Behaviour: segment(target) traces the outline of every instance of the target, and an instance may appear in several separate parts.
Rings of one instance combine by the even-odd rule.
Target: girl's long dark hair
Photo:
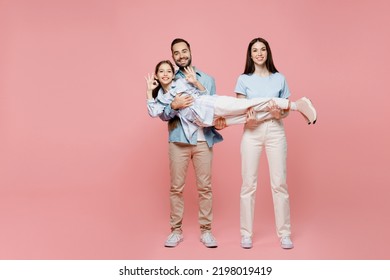
[[[249,44],[247,50],[246,59],[246,63],[244,71],[243,75],[244,74],[250,74],[254,73],[255,69],[255,66],[253,61],[251,57],[251,53],[252,47],[256,42],[260,42],[264,44],[266,46],[267,54],[267,59],[265,64],[267,68],[271,73],[275,73],[278,72],[278,71],[275,66],[273,61],[271,49],[268,42],[265,39],[261,38],[254,38]]]
[[[168,60],[162,60],[156,65],[154,74],[157,75],[159,68],[162,64],[168,64],[172,70],[172,74],[173,73],[175,72],[173,64]],[[161,89],[161,84],[160,84],[157,79],[158,85],[152,92],[153,99],[154,98],[156,98],[160,89]]]
[[[168,123],[168,130],[170,131],[176,128],[180,120],[176,115],[175,117],[169,120]],[[175,72],[173,64],[168,60],[162,60],[156,65],[155,70],[155,75],[157,75],[159,68],[162,64],[168,64],[172,70],[173,74]],[[160,89],[161,89],[161,84],[157,81],[158,82],[158,86],[152,91],[152,94],[153,98],[156,98]]]

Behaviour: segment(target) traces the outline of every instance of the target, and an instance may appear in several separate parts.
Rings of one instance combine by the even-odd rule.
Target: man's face
[[[186,43],[182,42],[178,43],[177,43],[172,46],[172,57],[177,66],[182,69],[183,68],[189,66],[191,66],[191,53]]]

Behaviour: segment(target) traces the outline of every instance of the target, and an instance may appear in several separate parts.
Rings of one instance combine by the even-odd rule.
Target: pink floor
[[[1,226],[0,237],[0,259],[167,259],[320,259],[390,259],[390,243],[386,241],[389,234],[388,229],[379,230],[380,223],[365,210],[355,208],[353,213],[343,207],[342,203],[331,205],[333,210],[329,212],[317,210],[328,203],[326,199],[318,203],[311,203],[298,207],[292,202],[292,210],[294,250],[282,250],[279,246],[273,223],[272,207],[267,201],[269,197],[257,200],[254,245],[252,250],[243,250],[239,245],[239,226],[237,210],[238,202],[233,203],[229,209],[222,209],[216,198],[214,213],[214,233],[220,246],[215,249],[206,249],[200,241],[195,212],[187,211],[184,222],[184,240],[177,248],[164,248],[163,243],[169,232],[168,225],[168,208],[153,212],[153,202],[149,205],[131,205],[125,196],[109,194],[99,197],[87,194],[75,196],[68,193],[59,198],[46,193],[29,193],[19,194],[3,192],[0,197],[0,222]],[[194,203],[187,195],[188,209]]]

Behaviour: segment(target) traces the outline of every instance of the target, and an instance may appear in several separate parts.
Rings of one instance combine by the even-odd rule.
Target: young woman
[[[252,247],[253,225],[254,217],[255,197],[257,185],[259,161],[263,148],[266,152],[269,168],[277,235],[280,239],[280,244],[283,249],[290,249],[294,247],[291,238],[290,210],[289,195],[286,180],[287,143],[283,124],[282,120],[272,119],[268,121],[260,122],[257,119],[253,110],[249,110],[247,123],[245,127],[241,142],[242,174],[243,179],[240,196],[240,221],[241,243],[242,247],[248,249]],[[267,41],[262,38],[255,38],[249,44],[247,49],[245,71],[238,78],[235,90],[237,97],[251,100],[258,98],[289,98],[290,92],[285,77],[279,73],[274,64],[270,47]],[[312,122],[314,123],[316,119],[316,113]]]
[[[147,106],[150,116],[157,117],[161,115],[168,104],[171,104],[176,95],[181,94],[186,94],[192,96],[192,105],[188,107],[181,109],[177,112],[184,129],[187,139],[190,139],[199,127],[209,127],[214,125],[216,120],[222,117],[226,119],[226,126],[246,123],[248,109],[253,108],[257,120],[262,121],[274,118],[280,118],[279,111],[274,109],[279,108],[287,111],[291,109],[299,111],[304,116],[308,123],[315,123],[317,116],[316,111],[309,99],[305,97],[293,102],[283,98],[270,97],[249,99],[239,99],[228,96],[208,95],[206,90],[202,84],[197,81],[195,71],[191,68],[186,68],[186,78],[182,79],[174,80],[174,67],[170,61],[166,60],[159,62],[156,66],[154,76],[149,74],[146,78],[147,84]]]

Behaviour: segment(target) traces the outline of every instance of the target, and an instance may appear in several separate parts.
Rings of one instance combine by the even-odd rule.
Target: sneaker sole
[[[316,110],[312,104],[311,100],[305,97],[301,98],[307,102],[307,104],[314,113],[315,114],[314,117],[314,121],[312,123],[315,124],[317,120],[317,114]],[[311,122],[308,122],[309,126],[311,123]],[[306,116],[305,118],[307,119]]]
[[[295,247],[292,245],[281,245],[281,248],[286,249],[292,249]]]
[[[209,244],[206,243],[201,240],[199,241],[204,244],[207,248],[217,248],[218,247],[217,243],[213,243]]]
[[[202,241],[201,242],[208,248],[216,248],[219,246],[216,244],[207,244]]]
[[[181,241],[182,243],[183,239],[181,239],[176,243],[166,243],[165,242],[164,247],[171,248],[173,248],[179,245]]]
[[[247,245],[241,244],[241,247],[244,249],[251,249],[252,247],[252,245]]]

